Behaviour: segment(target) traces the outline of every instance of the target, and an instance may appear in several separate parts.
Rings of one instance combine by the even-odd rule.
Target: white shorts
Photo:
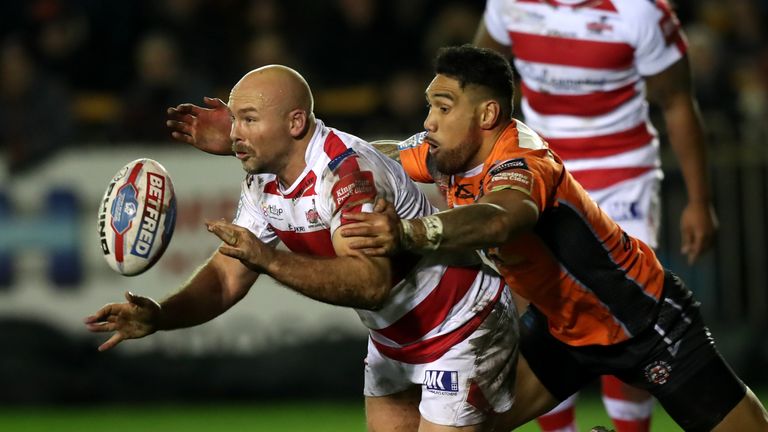
[[[661,180],[659,174],[654,170],[636,178],[621,182],[603,189],[587,191],[605,213],[621,226],[627,234],[640,240],[655,249],[658,245],[658,234],[660,218],[660,184]]]
[[[512,408],[519,337],[517,317],[509,289],[505,288],[493,310],[478,329],[461,342],[455,345],[440,358],[432,362],[423,364],[411,364],[393,360],[381,354],[369,339],[365,370],[364,395],[370,397],[385,396],[403,391],[414,385],[420,385],[422,389],[419,411],[424,419],[436,424],[450,426],[467,426],[484,422],[488,414],[504,412]]]

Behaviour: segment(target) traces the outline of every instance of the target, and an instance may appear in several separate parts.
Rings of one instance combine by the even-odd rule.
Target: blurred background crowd
[[[303,0],[288,2],[273,0],[172,0],[117,2],[89,0],[32,0],[21,2],[3,2],[0,11],[0,145],[8,158],[8,169],[13,173],[31,166],[62,147],[90,143],[169,141],[163,120],[166,107],[212,95],[226,99],[229,89],[244,72],[265,64],[280,63],[302,70],[317,94],[317,112],[331,124],[366,137],[403,137],[419,130],[424,111],[422,93],[430,74],[430,61],[438,46],[470,42],[482,13],[484,1],[398,0]],[[754,134],[763,134],[768,116],[768,45],[766,41],[768,4],[765,0],[679,1],[674,5],[688,35],[697,95],[711,132],[750,140]]]
[[[25,298],[19,291],[21,275],[11,269],[18,246],[31,238],[20,235],[22,221],[53,229],[46,219],[11,216],[9,202],[36,188],[23,183],[56,179],[55,168],[39,169],[64,153],[76,156],[56,161],[66,168],[93,152],[104,154],[135,148],[178,154],[180,145],[172,142],[164,125],[166,108],[186,101],[201,104],[203,95],[226,98],[231,87],[246,71],[266,64],[281,63],[300,70],[315,91],[317,116],[333,126],[369,139],[404,138],[421,130],[425,109],[423,91],[431,76],[431,59],[439,46],[470,42],[483,13],[483,0],[214,0],[101,1],[97,0],[31,0],[0,2],[0,238],[0,280],[0,342],[4,347],[41,333],[33,326],[20,333],[18,323],[3,328],[3,317],[44,307],[40,302],[62,302],[61,296]],[[703,310],[719,334],[722,349],[747,378],[767,381],[764,370],[768,360],[768,236],[768,17],[768,0],[680,0],[673,4],[687,34],[695,88],[707,131],[715,204],[722,224],[715,251],[694,267],[687,266],[678,251],[677,222],[684,197],[683,183],[672,158],[665,158],[664,207],[660,256],[667,265],[685,276],[704,303]],[[230,217],[240,171],[233,167],[232,198],[221,202],[221,191],[181,202],[176,245],[199,247],[193,235],[207,209],[226,209],[216,216]],[[256,370],[250,367],[225,369],[215,385],[198,383],[201,388],[250,388],[255,381],[272,394],[284,388],[285,352],[281,361],[258,362],[266,372],[250,379],[239,372]],[[89,193],[90,181],[100,190],[114,170],[130,159],[123,160],[82,180],[79,214],[88,234],[80,247],[91,255],[99,253],[93,230],[99,193]],[[29,352],[45,354],[67,352],[69,372],[103,378],[108,372],[95,366],[95,342],[56,351],[60,340],[52,335],[44,347]],[[96,254],[99,275],[119,288],[82,288],[119,302],[123,279],[109,272]],[[26,377],[5,366],[0,376],[4,388],[31,390]],[[202,361],[183,371],[168,363],[147,380],[175,378],[197,367],[210,371],[211,363]],[[170,249],[163,260],[178,284],[186,270]],[[83,287],[95,280],[86,261],[84,274],[57,281]],[[361,353],[339,357],[339,363],[360,369]],[[179,188],[200,180],[182,173],[173,179]],[[70,298],[72,304],[94,311],[101,303]],[[322,344],[308,351],[324,349],[330,359],[342,350],[334,345]],[[357,395],[360,375],[355,368],[353,383],[341,388]],[[331,371],[322,390],[339,385],[339,377]],[[135,380],[135,376],[110,377],[115,386]],[[59,233],[34,243],[48,248]],[[171,288],[152,286],[152,294],[159,297]],[[241,321],[235,327],[252,334],[252,326]],[[29,359],[19,356],[13,366],[30,365]],[[80,316],[70,316],[72,328],[79,327]],[[353,346],[364,353],[359,333]],[[4,196],[2,192],[15,185],[18,191]],[[65,261],[68,271],[82,263]],[[242,354],[240,339],[231,351]],[[5,392],[8,401],[20,393]],[[70,171],[94,169],[65,168]]]

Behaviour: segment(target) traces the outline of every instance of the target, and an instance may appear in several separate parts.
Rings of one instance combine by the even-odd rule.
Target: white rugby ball
[[[161,256],[171,240],[175,224],[176,214],[176,200],[173,186],[169,174],[161,164],[151,159],[143,158],[132,161],[120,169],[111,180],[102,199],[98,215],[98,228],[102,252],[109,266],[116,271],[127,276],[137,275],[151,268]]]

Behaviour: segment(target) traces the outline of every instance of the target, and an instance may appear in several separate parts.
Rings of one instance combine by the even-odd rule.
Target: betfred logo
[[[165,178],[152,172],[147,172],[147,181],[148,189],[143,214],[141,218],[141,228],[137,236],[130,254],[144,258],[147,258],[157,236],[161,211],[161,207],[164,199],[165,187]]]
[[[425,371],[424,385],[429,392],[444,394],[455,393],[459,391],[458,372],[456,371],[429,370]]]

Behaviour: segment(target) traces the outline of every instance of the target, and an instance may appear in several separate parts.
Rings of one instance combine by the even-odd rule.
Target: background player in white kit
[[[127,294],[128,303],[107,305],[85,320],[89,331],[115,333],[99,349],[109,349],[125,339],[140,338],[156,331],[198,325],[220,315],[245,296],[261,272],[297,291],[318,301],[355,308],[362,322],[371,330],[365,368],[366,414],[370,431],[395,431],[483,430],[484,423],[496,414],[511,409],[517,351],[517,319],[507,286],[492,269],[467,265],[478,258],[475,254],[423,258],[406,254],[392,259],[369,258],[350,249],[336,230],[345,223],[343,215],[371,209],[377,196],[394,202],[403,217],[430,216],[435,210],[398,164],[379,153],[361,139],[328,127],[314,118],[311,90],[301,75],[287,67],[271,65],[250,72],[231,90],[228,110],[221,102],[213,112],[220,130],[231,130],[230,137],[201,137],[196,146],[218,154],[236,154],[247,173],[234,225],[221,221],[208,223],[208,228],[225,242],[181,290],[158,304],[151,299]],[[194,141],[197,118],[186,110],[175,111],[170,126]],[[281,240],[292,252],[274,249]],[[217,141],[217,150],[205,145]]]
[[[717,225],[708,186],[703,131],[692,94],[685,40],[677,19],[665,1],[606,0],[489,0],[474,43],[512,56],[521,79],[522,109],[527,124],[541,135],[565,162],[568,169],[606,213],[631,235],[656,248],[659,216],[660,163],[656,131],[649,121],[646,97],[661,106],[670,142],[680,164],[688,193],[688,202],[681,216],[682,251],[691,263],[710,247]],[[619,432],[649,431],[652,401],[647,393],[632,390],[611,377],[604,377],[603,385],[606,407]],[[566,402],[539,422],[546,431],[575,431],[572,402]]]

